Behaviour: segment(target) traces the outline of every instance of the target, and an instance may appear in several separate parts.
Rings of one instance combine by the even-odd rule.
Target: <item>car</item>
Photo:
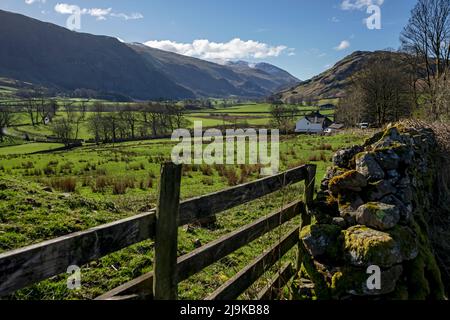
[[[368,129],[369,127],[369,123],[360,123],[359,125],[360,129]]]

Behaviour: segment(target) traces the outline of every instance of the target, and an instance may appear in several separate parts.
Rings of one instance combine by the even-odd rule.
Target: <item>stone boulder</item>
[[[341,243],[339,239],[342,230],[339,226],[333,225],[319,224],[308,226],[302,229],[300,233],[300,239],[303,243],[306,249],[313,258],[320,260],[322,259],[327,260],[334,260],[340,257],[342,255],[340,253]]]
[[[345,173],[348,170],[333,166],[335,167],[328,168],[328,169],[321,183],[321,190],[324,191],[328,190],[329,183],[334,177],[339,176]]]
[[[372,228],[383,231],[391,229],[399,223],[400,219],[400,211],[396,206],[388,204],[376,202],[370,202],[359,207],[356,214],[356,222],[361,225],[365,225]]]
[[[371,275],[367,273],[367,269],[363,268],[347,267],[342,268],[333,275],[332,280],[332,294],[339,297],[344,294],[348,294],[356,296],[376,296],[390,294],[396,290],[397,283],[403,271],[403,267],[400,265],[396,265],[387,269],[381,269],[380,289],[373,289],[368,286],[368,280]]]
[[[367,181],[365,177],[360,173],[355,170],[351,170],[339,176],[337,176],[330,180],[329,184],[329,188],[331,192],[335,195],[347,191],[357,192],[361,192],[363,188],[367,187]]]
[[[413,218],[413,207],[411,203],[406,203],[394,195],[390,195],[383,197],[380,201],[380,202],[393,205],[399,209],[401,221],[404,222],[409,223]]]
[[[395,194],[398,190],[392,182],[388,180],[381,180],[377,182],[369,184],[369,187],[366,193],[365,197],[369,202],[377,201],[381,200],[384,197],[393,194]]]
[[[369,152],[364,152],[357,155],[355,160],[356,164],[356,171],[362,175],[369,181],[377,181],[381,180],[385,178],[385,173],[377,161],[373,153]]]
[[[366,267],[374,265],[384,268],[388,268],[406,261],[414,259],[418,253],[417,243],[413,233],[409,229],[399,226],[388,232],[378,231],[365,226],[358,225],[350,228],[344,231],[344,255],[350,264],[357,267]]]
[[[338,167],[341,168],[350,169],[352,166],[352,159],[359,153],[363,152],[364,148],[360,146],[353,146],[353,147],[346,149],[338,151],[333,157],[333,164]]]
[[[400,163],[401,159],[399,155],[392,149],[384,149],[386,150],[381,150],[375,153],[375,158],[377,162],[383,169],[388,171],[391,170],[395,170],[399,168]]]

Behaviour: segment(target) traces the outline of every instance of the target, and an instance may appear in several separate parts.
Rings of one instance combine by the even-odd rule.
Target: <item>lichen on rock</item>
[[[400,210],[396,206],[388,204],[377,202],[371,202],[363,205],[358,208],[356,215],[356,222],[361,225],[365,225],[379,230],[388,230],[393,228],[399,223],[400,219]]]
[[[372,181],[377,181],[385,178],[385,173],[377,161],[375,155],[371,152],[364,152],[356,155],[356,171],[363,175],[367,180]]]
[[[367,186],[367,180],[362,174],[355,170],[345,172],[343,175],[335,176],[329,183],[329,188],[331,192],[335,195],[347,191],[360,192],[363,188]]]

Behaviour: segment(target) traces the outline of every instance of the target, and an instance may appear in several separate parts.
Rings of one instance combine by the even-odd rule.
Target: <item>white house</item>
[[[310,114],[299,120],[296,124],[295,133],[323,133],[325,129],[329,127],[333,122],[327,117],[323,115],[318,112],[314,112]]]

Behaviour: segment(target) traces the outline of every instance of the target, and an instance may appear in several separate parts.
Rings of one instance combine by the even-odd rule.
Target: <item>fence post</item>
[[[176,165],[172,163],[166,163],[162,166],[156,220],[155,253],[154,272],[153,291],[155,300],[177,300],[177,247],[178,225],[178,220],[180,196],[180,188],[182,165]]]
[[[315,185],[316,165],[306,165],[306,175],[305,182],[304,199],[305,205],[302,209],[301,216],[301,220],[300,231],[306,226],[311,225],[311,214],[312,204],[314,199]],[[302,253],[302,245],[300,238],[299,238],[297,258],[297,271],[300,271],[303,262]]]
[[[307,173],[305,181],[305,188],[304,197],[306,205],[306,212],[302,214],[302,227],[306,226],[311,224],[311,211],[314,198],[315,186],[316,165],[307,165],[306,167]]]

